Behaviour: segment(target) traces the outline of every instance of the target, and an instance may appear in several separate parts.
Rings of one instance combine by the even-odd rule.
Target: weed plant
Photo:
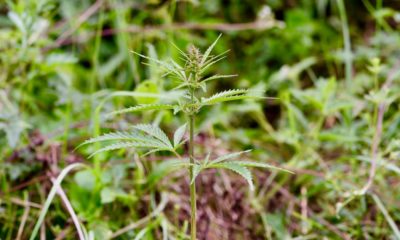
[[[192,240],[196,240],[196,186],[195,182],[196,178],[203,170],[210,169],[225,169],[233,171],[243,177],[248,183],[252,191],[253,189],[252,177],[248,167],[267,168],[289,172],[289,171],[264,163],[250,161],[236,160],[248,151],[235,152],[212,158],[212,151],[205,157],[200,157],[195,156],[195,150],[196,146],[195,139],[195,125],[196,115],[202,108],[230,101],[249,99],[260,99],[257,94],[247,89],[233,89],[222,91],[210,96],[207,90],[207,83],[218,79],[235,77],[235,75],[220,75],[218,74],[206,77],[205,74],[208,68],[226,57],[227,51],[218,55],[210,55],[213,49],[221,35],[209,46],[209,48],[203,53],[193,45],[189,46],[188,50],[186,53],[174,45],[178,50],[184,63],[182,65],[171,59],[167,61],[163,61],[143,55],[139,53],[132,52],[151,62],[148,64],[156,64],[165,71],[164,76],[170,75],[176,81],[176,85],[175,89],[184,89],[184,95],[174,104],[143,104],[112,112],[111,115],[122,114],[134,112],[150,111],[171,110],[176,114],[181,112],[186,116],[187,122],[176,130],[172,139],[169,138],[165,132],[156,125],[148,124],[138,124],[132,126],[132,131],[121,132],[121,131],[109,133],[85,141],[82,145],[91,144],[101,142],[106,142],[106,145],[91,154],[93,156],[99,153],[113,150],[131,148],[148,150],[143,156],[160,151],[167,151],[176,155],[182,161],[177,163],[180,167],[184,167],[189,168],[191,217],[190,222],[191,229],[190,234]],[[183,155],[190,157],[188,161],[178,153],[178,149],[187,142],[188,146],[188,152]],[[187,127],[189,134],[189,140],[184,138]],[[207,97],[200,97],[201,90]]]

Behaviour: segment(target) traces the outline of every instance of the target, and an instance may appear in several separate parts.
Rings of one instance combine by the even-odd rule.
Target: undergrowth
[[[367,0],[357,1],[330,0],[308,1],[215,1],[39,0],[0,1],[0,239],[21,239],[62,239],[190,239],[190,232],[197,232],[197,239],[318,239],[400,239],[399,173],[399,77],[400,15],[398,1]],[[266,169],[278,165],[296,174]]]

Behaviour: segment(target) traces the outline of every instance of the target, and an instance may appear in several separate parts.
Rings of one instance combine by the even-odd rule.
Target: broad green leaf
[[[187,124],[185,124],[183,125],[177,129],[175,133],[174,134],[174,147],[176,148],[180,144],[186,130],[186,128]]]
[[[102,189],[100,194],[101,198],[101,203],[104,204],[111,203],[115,201],[117,197],[123,196],[127,194],[122,190],[122,189],[110,187],[106,187]]]
[[[141,104],[143,105],[139,105],[123,109],[112,112],[108,115],[113,115],[126,113],[131,112],[139,112],[149,110],[169,110],[174,108],[175,107],[174,105],[162,104]]]
[[[142,93],[147,93],[158,94],[159,92],[158,86],[154,81],[150,80],[147,80],[142,82],[135,88],[135,92]],[[158,98],[154,97],[135,97],[136,101],[140,104],[153,104],[158,101]]]
[[[115,191],[111,188],[107,187],[102,189],[100,194],[101,198],[101,203],[104,204],[110,203],[114,201],[115,201],[117,195]]]
[[[86,190],[91,191],[94,189],[96,182],[96,178],[91,170],[87,169],[85,169],[85,170],[77,172],[74,176],[74,179],[77,184],[77,185]]]

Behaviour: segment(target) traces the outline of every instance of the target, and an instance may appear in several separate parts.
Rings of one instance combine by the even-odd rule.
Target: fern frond
[[[126,113],[133,112],[139,112],[149,110],[169,110],[174,108],[175,107],[174,105],[162,104],[141,104],[143,105],[139,105],[123,109],[112,112],[107,115],[113,115]]]
[[[158,127],[154,125],[148,124],[139,124],[132,127],[135,129],[137,129],[146,133],[155,138],[160,140],[161,141],[167,146],[172,149],[173,149],[173,147],[170,141],[165,133]]]

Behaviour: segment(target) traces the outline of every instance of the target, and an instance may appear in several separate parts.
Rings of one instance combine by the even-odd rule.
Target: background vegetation
[[[286,168],[297,174],[293,175],[259,169],[254,172],[255,191],[249,191],[244,180],[234,174],[212,169],[197,177],[198,239],[400,239],[400,135],[399,86],[400,70],[400,1],[288,0],[240,1],[206,0],[202,1],[114,0],[68,0],[7,0],[0,3],[0,239],[28,239],[54,181],[63,168],[75,163],[84,163],[91,167],[68,174],[52,203],[40,231],[40,239],[77,239],[76,226],[68,207],[72,207],[82,225],[94,239],[187,239],[189,210],[189,178],[186,170],[170,173],[173,167],[165,162],[172,156],[162,153],[152,154],[145,160],[133,150],[104,153],[90,159],[86,158],[99,146],[89,146],[73,151],[79,144],[92,136],[118,129],[126,130],[131,123],[145,122],[159,124],[170,136],[184,121],[183,116],[168,112],[133,114],[108,119],[107,113],[136,104],[155,102],[158,98],[138,97],[138,93],[162,94],[171,87],[158,67],[142,65],[144,59],[129,50],[160,59],[179,58],[179,53],[172,42],[184,50],[191,43],[204,50],[223,32],[215,51],[216,55],[230,49],[227,58],[212,67],[210,73],[229,74],[236,73],[239,77],[223,79],[208,86],[211,91],[248,87],[276,98],[259,101],[248,100],[202,110],[199,114],[199,134],[194,141],[201,148],[196,155],[206,155],[210,149],[219,156],[231,151],[254,150],[246,156],[253,160]]]

